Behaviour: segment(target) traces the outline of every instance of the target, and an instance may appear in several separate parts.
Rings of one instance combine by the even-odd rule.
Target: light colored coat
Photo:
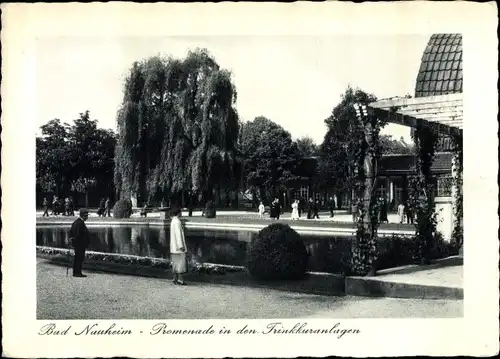
[[[170,253],[186,253],[187,251],[185,240],[184,231],[181,222],[179,218],[174,216],[171,221],[170,228]],[[183,250],[180,249],[183,248]]]
[[[299,219],[298,206],[298,202],[294,202],[292,205],[292,210],[291,219]]]
[[[398,216],[401,223],[404,221],[405,207],[403,204],[399,204],[398,206],[397,213],[398,211]]]

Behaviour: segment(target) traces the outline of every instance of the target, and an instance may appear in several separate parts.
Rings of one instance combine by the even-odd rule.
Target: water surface
[[[89,227],[91,241],[89,250],[98,252],[126,254],[159,258],[169,258],[169,227],[155,227],[134,225],[132,226],[95,227]],[[246,255],[257,233],[249,231],[231,231],[186,229],[186,240],[189,253],[199,261],[221,264],[236,265],[245,265]],[[300,235],[310,255],[309,262],[309,271],[340,273],[345,262],[348,258],[351,240],[347,238],[324,236],[312,236]],[[60,248],[68,248],[70,226],[41,226],[36,229],[36,241],[38,246],[44,246]]]

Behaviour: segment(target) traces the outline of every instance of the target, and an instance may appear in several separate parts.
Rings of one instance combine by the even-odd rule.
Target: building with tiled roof
[[[462,34],[434,34],[430,38],[422,56],[420,68],[417,77],[415,93],[415,97],[421,97],[443,95],[457,93],[462,93],[463,85],[462,54]]]
[[[383,155],[379,162],[378,161],[377,173],[382,176],[387,176],[403,174],[410,174],[415,172],[416,164],[416,156],[411,154],[391,154],[389,155]],[[452,164],[452,153],[446,152],[439,153],[436,153],[434,157],[434,161],[431,167],[431,172],[435,175],[447,174],[451,172]]]
[[[416,82],[415,94],[415,98],[460,93],[463,93],[462,38],[462,34],[433,34],[429,40],[421,59],[421,63]],[[451,140],[447,137],[441,136],[436,147],[441,151],[451,151],[452,147]]]

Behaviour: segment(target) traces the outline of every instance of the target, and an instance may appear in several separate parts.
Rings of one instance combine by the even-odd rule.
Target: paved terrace
[[[88,278],[76,278],[66,275],[66,268],[48,263],[43,259],[37,258],[37,319],[158,319],[162,318],[177,319],[216,319],[305,318],[446,318],[463,316],[463,300],[374,298],[346,296],[328,296],[292,293],[264,288],[256,288],[205,283],[190,283],[184,287],[175,286],[167,279],[131,276],[87,271]]]
[[[302,218],[298,221],[337,223],[352,223],[352,215],[347,213],[345,210],[334,211],[334,217],[330,219],[330,212],[324,211],[319,212],[319,219],[309,220],[306,218],[307,214],[302,213]],[[217,210],[217,218],[234,219],[248,219],[271,220],[268,213],[265,214],[263,219],[260,219],[258,213],[255,211],[247,211],[241,210],[237,211],[231,210]],[[186,211],[181,212],[185,218],[204,218],[201,211],[193,211],[192,217],[188,217],[188,212]],[[394,213],[388,213],[388,220],[390,224],[399,224],[399,217]],[[148,213],[147,218],[152,219],[160,219],[160,212],[151,212],[153,213]],[[291,212],[285,212],[280,216],[280,220],[291,220]],[[89,218],[103,218],[96,215],[97,209],[90,209]],[[139,209],[136,209],[130,218],[141,218]],[[44,217],[44,219],[51,218],[65,218],[65,216],[60,215],[56,216]],[[37,210],[35,215],[38,217],[42,217],[43,211]],[[76,210],[74,214],[78,214]]]

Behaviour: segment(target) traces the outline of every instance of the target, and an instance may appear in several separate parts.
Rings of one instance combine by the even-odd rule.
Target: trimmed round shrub
[[[208,201],[206,204],[205,208],[204,215],[206,218],[214,218],[216,217],[216,213],[215,204],[212,202],[214,201]]]
[[[132,214],[132,203],[130,199],[126,198],[127,199],[121,199],[116,202],[113,208],[113,217],[116,218],[129,218]]]
[[[305,276],[308,266],[308,262],[309,256],[305,246],[298,233],[287,225],[276,223],[268,226],[260,231],[253,242],[247,258],[247,267],[250,274],[257,278],[267,280],[294,279],[299,279]]]

